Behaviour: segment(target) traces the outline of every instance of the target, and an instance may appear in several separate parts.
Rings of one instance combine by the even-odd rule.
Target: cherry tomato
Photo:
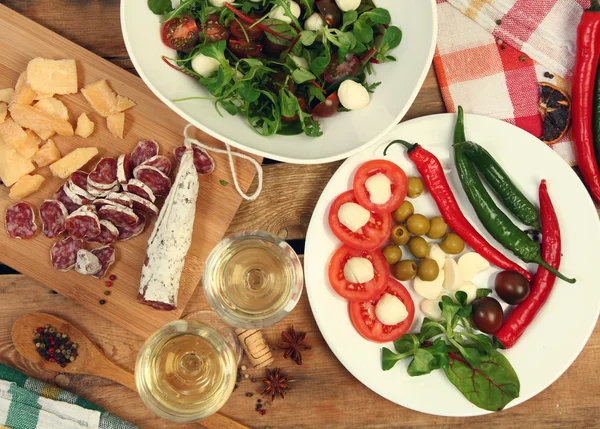
[[[363,302],[379,297],[385,288],[390,275],[389,266],[380,250],[370,251],[355,250],[347,246],[343,246],[334,253],[331,259],[329,266],[328,275],[330,284],[339,295],[351,302]],[[374,278],[368,282],[359,284],[349,282],[345,277],[344,272],[344,268],[346,264],[350,259],[355,257],[368,259],[372,263],[374,270]]]
[[[305,98],[300,96],[295,97],[298,99],[299,105],[302,111],[305,112],[307,111],[307,104]],[[282,121],[285,123],[291,123],[295,122],[299,120],[299,116],[297,113],[292,117],[288,117],[282,116]]]
[[[394,163],[386,160],[373,160],[365,163],[359,167],[355,174],[353,182],[353,187],[356,198],[359,204],[370,211],[380,213],[390,213],[397,209],[406,198],[408,186],[408,179],[405,172],[398,166]],[[384,174],[391,182],[391,189],[392,195],[386,203],[382,204],[375,204],[371,201],[370,196],[365,184],[370,177],[379,173]]]
[[[260,40],[264,35],[264,30],[255,25],[254,27],[252,24],[242,22],[243,28],[238,21],[234,21],[230,26],[230,30],[233,36],[241,40],[246,40],[247,37],[250,41]],[[252,16],[252,18],[259,19],[259,17]]]
[[[163,25],[162,36],[162,40],[165,45],[173,49],[181,51],[190,51],[197,44],[199,30],[193,17],[185,14],[178,18],[174,18],[168,21]]]
[[[347,78],[357,76],[360,68],[360,61],[356,55],[350,53],[346,55],[345,61],[340,64],[337,53],[332,56],[331,61],[325,70],[324,75],[325,80],[329,83],[334,83]]]
[[[219,23],[219,19],[217,15],[210,15],[207,20],[204,30],[207,39],[212,43],[228,39],[230,35],[229,29]]]
[[[368,223],[362,228],[356,232],[351,231],[339,221],[338,214],[339,210],[343,204],[352,202],[357,203],[354,191],[347,191],[336,198],[332,204],[328,216],[328,222],[332,231],[340,241],[350,247],[361,250],[375,250],[382,246],[391,235],[392,227],[392,219],[389,213],[382,214],[372,213]]]
[[[353,302],[349,303],[349,310],[352,323],[361,336],[368,340],[381,343],[392,341],[397,339],[409,331],[413,322],[415,313],[415,306],[410,294],[404,286],[396,280],[389,278],[384,291],[376,298],[372,300],[364,302]],[[376,317],[375,312],[375,308],[379,300],[386,293],[393,295],[400,299],[405,306],[408,313],[407,318],[398,324],[392,326],[382,324]]]
[[[286,51],[286,50],[290,46],[284,45],[283,45],[273,42],[267,37],[264,40],[265,50],[267,53],[278,58],[282,52]]]
[[[499,297],[507,303],[511,305],[517,305],[526,299],[530,292],[530,282],[521,274],[514,271],[503,271],[498,273],[495,280],[495,290]]]
[[[240,40],[231,38],[233,39],[229,39],[228,44],[229,49],[237,56],[240,58],[255,57],[259,55],[263,48],[262,44],[255,42],[249,42],[245,40]]]
[[[342,21],[342,13],[340,9],[334,1],[330,0],[317,0],[316,5],[319,11],[329,26],[333,28],[338,27]]]
[[[337,113],[340,103],[337,91],[327,97],[325,101],[320,103],[312,109],[312,113],[320,117],[330,117]]]
[[[287,86],[289,90],[293,93],[295,93],[295,84],[293,78],[287,74],[283,72],[279,72],[273,76],[267,85],[270,90],[279,94],[287,79]]]
[[[496,299],[489,297],[483,297],[475,300],[472,305],[472,311],[471,318],[476,328],[482,332],[489,334],[493,334],[499,330],[502,326],[504,317],[503,310],[500,304]]]

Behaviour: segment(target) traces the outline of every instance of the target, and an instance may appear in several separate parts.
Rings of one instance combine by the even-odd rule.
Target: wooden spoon
[[[121,368],[108,359],[96,345],[78,329],[63,319],[46,313],[31,313],[23,316],[14,323],[12,330],[12,340],[18,352],[25,358],[45,370],[67,373],[92,375],[112,380],[137,392],[134,374]],[[76,360],[63,368],[57,363],[47,361],[38,354],[33,343],[33,332],[38,328],[47,324],[53,325],[57,332],[66,333],[74,343],[78,344],[78,356]],[[217,412],[199,423],[208,429],[251,429]]]

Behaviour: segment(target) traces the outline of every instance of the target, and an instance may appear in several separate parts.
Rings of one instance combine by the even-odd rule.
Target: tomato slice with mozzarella
[[[199,37],[199,29],[193,17],[189,15],[185,14],[180,17],[171,19],[164,24],[162,32],[162,40],[165,45],[173,49],[181,51],[189,51],[195,47]]]
[[[398,166],[394,163],[386,160],[373,160],[365,163],[356,171],[354,178],[353,185],[355,196],[359,204],[369,210],[378,213],[390,213],[397,209],[406,198],[408,185],[408,179],[406,173]]]
[[[351,302],[362,302],[379,297],[385,288],[390,274],[389,267],[385,258],[381,251],[366,251],[353,249],[347,246],[343,246],[335,252],[330,261],[328,273],[330,284],[339,295]],[[372,269],[373,279],[361,283],[356,283],[349,281],[346,277],[346,266],[352,259],[370,263]],[[361,273],[356,272],[356,276],[361,276]]]
[[[410,294],[404,286],[394,279],[388,278],[385,289],[376,299],[368,300],[364,302],[353,302],[349,303],[349,307],[350,317],[353,325],[360,335],[366,339],[374,342],[383,343],[396,340],[409,331],[413,322],[415,313],[415,306]],[[403,303],[406,308],[408,315],[402,322],[392,326],[382,324],[377,318],[375,314],[376,305],[385,293],[393,295],[399,299]]]
[[[332,204],[328,217],[329,226],[338,239],[348,246],[360,250],[374,250],[380,248],[390,236],[392,228],[392,218],[390,213],[369,213],[369,217],[365,225],[354,232],[341,222],[339,216],[339,211],[345,204],[350,203],[358,204],[353,191],[347,191],[336,198]]]

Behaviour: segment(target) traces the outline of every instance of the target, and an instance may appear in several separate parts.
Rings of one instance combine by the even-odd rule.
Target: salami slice
[[[62,203],[66,208],[69,213],[71,213],[78,209],[81,206],[75,203],[69,198],[64,189],[65,185],[62,185],[57,191],[54,195],[54,198]]]
[[[78,186],[71,183],[68,181],[63,185],[64,191],[71,201],[76,204],[80,206],[85,205],[91,203],[89,202],[95,198],[90,195],[86,191],[80,190],[87,194],[91,198],[87,198],[82,196],[73,190],[73,188],[79,188]]]
[[[161,172],[167,176],[169,176],[172,168],[172,163],[170,159],[165,156],[161,155],[157,155],[144,161],[141,165],[154,167],[161,171]]]
[[[126,193],[114,192],[110,192],[104,199],[109,200],[119,204],[130,208],[133,207],[133,203],[131,199]]]
[[[167,196],[171,188],[171,182],[170,178],[162,173],[161,171],[154,167],[142,165],[134,169],[134,175],[135,179],[139,180],[148,186],[152,191],[155,196]]]
[[[101,264],[98,257],[91,252],[85,249],[82,249],[77,252],[77,256],[75,266],[75,271],[83,275],[90,275],[97,274],[102,268]]]
[[[215,168],[215,164],[214,160],[210,154],[205,150],[197,146],[193,145],[193,158],[194,164],[196,169],[199,174],[205,175],[209,174],[213,172]],[[181,159],[185,150],[185,146],[180,146],[174,149],[174,154],[176,159],[178,163],[181,163]]]
[[[118,182],[122,184],[126,184],[133,176],[133,169],[131,163],[131,155],[129,153],[120,155],[117,161],[117,178]]]
[[[5,214],[5,224],[8,235],[12,238],[25,239],[31,239],[36,235],[38,227],[35,221],[35,213],[32,207],[28,203],[20,202],[11,206],[7,207]]]
[[[131,165],[133,169],[140,165],[145,161],[157,155],[159,151],[159,146],[157,142],[153,140],[144,140],[139,142],[132,152],[131,155]]]
[[[156,197],[151,189],[143,182],[139,180],[135,179],[131,179],[125,186],[124,184],[124,189],[128,192],[132,194],[138,195],[138,196],[147,200],[153,203],[156,201]]]
[[[98,210],[98,215],[100,219],[107,220],[111,222],[117,227],[129,227],[134,225],[138,222],[139,218],[137,214],[130,208],[118,205],[105,205]]]
[[[117,159],[106,157],[100,160],[92,172],[88,175],[87,180],[88,184],[99,189],[109,189],[113,187],[118,183],[117,178]]]
[[[97,198],[101,198],[105,197],[112,192],[115,192],[119,191],[119,184],[117,184],[113,187],[109,189],[102,189],[96,188],[88,183],[87,189],[88,193]]]
[[[99,279],[103,278],[109,269],[115,261],[116,257],[115,258],[116,253],[114,248],[110,246],[105,246],[91,250],[91,253],[95,255],[98,259],[101,265],[101,269],[97,273],[93,274],[93,278]]]
[[[136,237],[143,233],[146,223],[146,219],[144,215],[140,214],[138,216],[138,220],[135,225],[132,226],[118,227],[119,233],[118,241],[126,241]]]
[[[87,185],[87,183],[88,173],[79,169],[72,174],[68,180],[72,183],[78,186],[83,189],[86,189]]]
[[[47,238],[55,238],[65,231],[65,220],[69,213],[68,213],[67,209],[63,203],[57,200],[47,200],[42,203],[39,210],[39,214],[42,221],[43,233]]]
[[[88,205],[84,205],[66,217],[65,227],[68,234],[77,239],[82,239],[86,237],[95,237],[99,235],[101,231],[99,219],[94,208]]]
[[[159,211],[156,205],[149,201],[137,195],[126,192],[127,193],[123,193],[128,196],[131,200],[133,205],[134,210],[139,211],[145,212],[154,215],[158,215]]]
[[[73,268],[76,264],[78,251],[85,248],[83,241],[70,237],[66,237],[65,239],[55,242],[50,251],[50,260],[53,267],[57,270],[62,272],[66,272]]]
[[[119,237],[119,231],[116,226],[109,221],[105,220],[100,220],[101,233],[98,236],[84,239],[86,242],[95,243],[99,243],[105,245],[111,244],[117,241]]]

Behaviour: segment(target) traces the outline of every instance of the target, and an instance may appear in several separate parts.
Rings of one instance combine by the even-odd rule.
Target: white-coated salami
[[[101,189],[91,186],[88,182],[87,191],[96,198],[101,198],[105,197],[112,192],[118,192],[120,187],[118,183],[113,187],[109,189]]]
[[[88,184],[95,188],[102,189],[111,189],[118,183],[117,178],[117,159],[106,157],[100,160],[92,172],[88,175],[87,180]]]
[[[211,155],[205,150],[197,146],[193,145],[194,157],[194,164],[196,169],[199,174],[204,175],[210,174],[214,171],[215,167],[215,162]],[[180,164],[182,156],[185,151],[185,146],[179,146],[174,150],[174,154],[176,159]]]
[[[171,179],[155,167],[140,165],[134,169],[134,178],[146,184],[152,191],[155,196],[167,196],[171,188]]]
[[[77,259],[77,255],[78,251],[85,248],[83,241],[75,239],[72,237],[67,237],[64,239],[56,242],[50,249],[50,260],[53,267],[57,270],[63,272],[69,271],[71,269],[75,266]]]
[[[146,223],[146,219],[144,215],[138,213],[138,220],[135,225],[118,227],[117,228],[119,232],[118,241],[126,241],[136,237],[143,233]]]
[[[177,308],[177,300],[180,279],[184,266],[185,258],[191,244],[195,217],[199,183],[198,176],[193,160],[193,151],[190,145],[186,143],[187,149],[182,157],[180,167],[172,190],[169,194],[160,213],[148,243],[147,256],[142,268],[138,301],[144,304],[163,310],[171,310]]]
[[[150,188],[143,182],[139,180],[135,179],[131,179],[125,186],[124,184],[124,189],[128,192],[132,194],[138,195],[138,196],[147,200],[153,203],[156,201],[156,197],[153,192],[151,188]]]
[[[35,213],[32,207],[28,203],[20,202],[11,206],[7,207],[5,214],[5,227],[10,238],[29,239],[35,237],[38,228],[35,219]]]
[[[117,241],[120,233],[117,227],[109,221],[105,220],[100,220],[100,225],[101,231],[99,235],[95,237],[85,238],[85,242],[98,243],[105,245],[109,245]]]
[[[133,203],[131,199],[126,193],[115,192],[111,192],[104,198],[107,200],[112,201],[121,205],[131,208],[133,207]]]
[[[156,205],[149,201],[137,195],[125,192],[127,193],[123,193],[128,196],[131,200],[133,205],[134,210],[139,211],[145,212],[154,215],[158,215],[159,211]]]
[[[65,192],[64,187],[66,186],[62,185],[57,191],[54,195],[54,198],[62,203],[66,207],[68,212],[71,213],[78,209],[80,205],[74,203],[68,196]]]
[[[131,157],[129,153],[120,155],[117,161],[117,179],[119,183],[123,185],[127,183],[133,176],[133,169],[131,163]]]
[[[65,220],[69,213],[63,203],[57,200],[45,200],[39,208],[39,214],[42,221],[42,233],[48,238],[54,238],[56,237],[65,231]]]
[[[145,161],[157,155],[159,151],[159,147],[157,142],[153,140],[141,140],[137,145],[132,152],[130,160],[132,168],[134,169]]]
[[[91,195],[86,191],[80,188],[76,185],[68,181],[63,185],[64,190],[66,194],[69,198],[74,203],[78,205],[85,205],[90,203],[95,197]],[[86,194],[86,196],[83,196],[82,193]]]
[[[101,265],[101,269],[96,273],[92,275],[94,278],[99,279],[103,278],[116,259],[116,253],[114,248],[110,246],[104,246],[92,250],[91,253],[95,255],[98,259]]]
[[[116,204],[114,205],[105,205],[101,207],[98,211],[98,215],[100,219],[107,220],[113,223],[117,227],[123,227],[132,226],[137,223],[139,218],[137,214],[131,209],[127,207]]]
[[[99,218],[93,206],[85,205],[76,210],[67,217],[65,223],[65,227],[68,234],[77,239],[83,239],[87,237],[95,237],[99,235],[101,231]]]
[[[75,266],[75,271],[83,275],[90,275],[97,274],[102,268],[101,264],[98,257],[91,252],[85,249],[82,249],[77,252],[77,256]]]
[[[161,155],[157,155],[144,161],[141,165],[154,167],[161,171],[161,172],[167,176],[169,176],[172,168],[172,163],[170,159],[165,156]]]

